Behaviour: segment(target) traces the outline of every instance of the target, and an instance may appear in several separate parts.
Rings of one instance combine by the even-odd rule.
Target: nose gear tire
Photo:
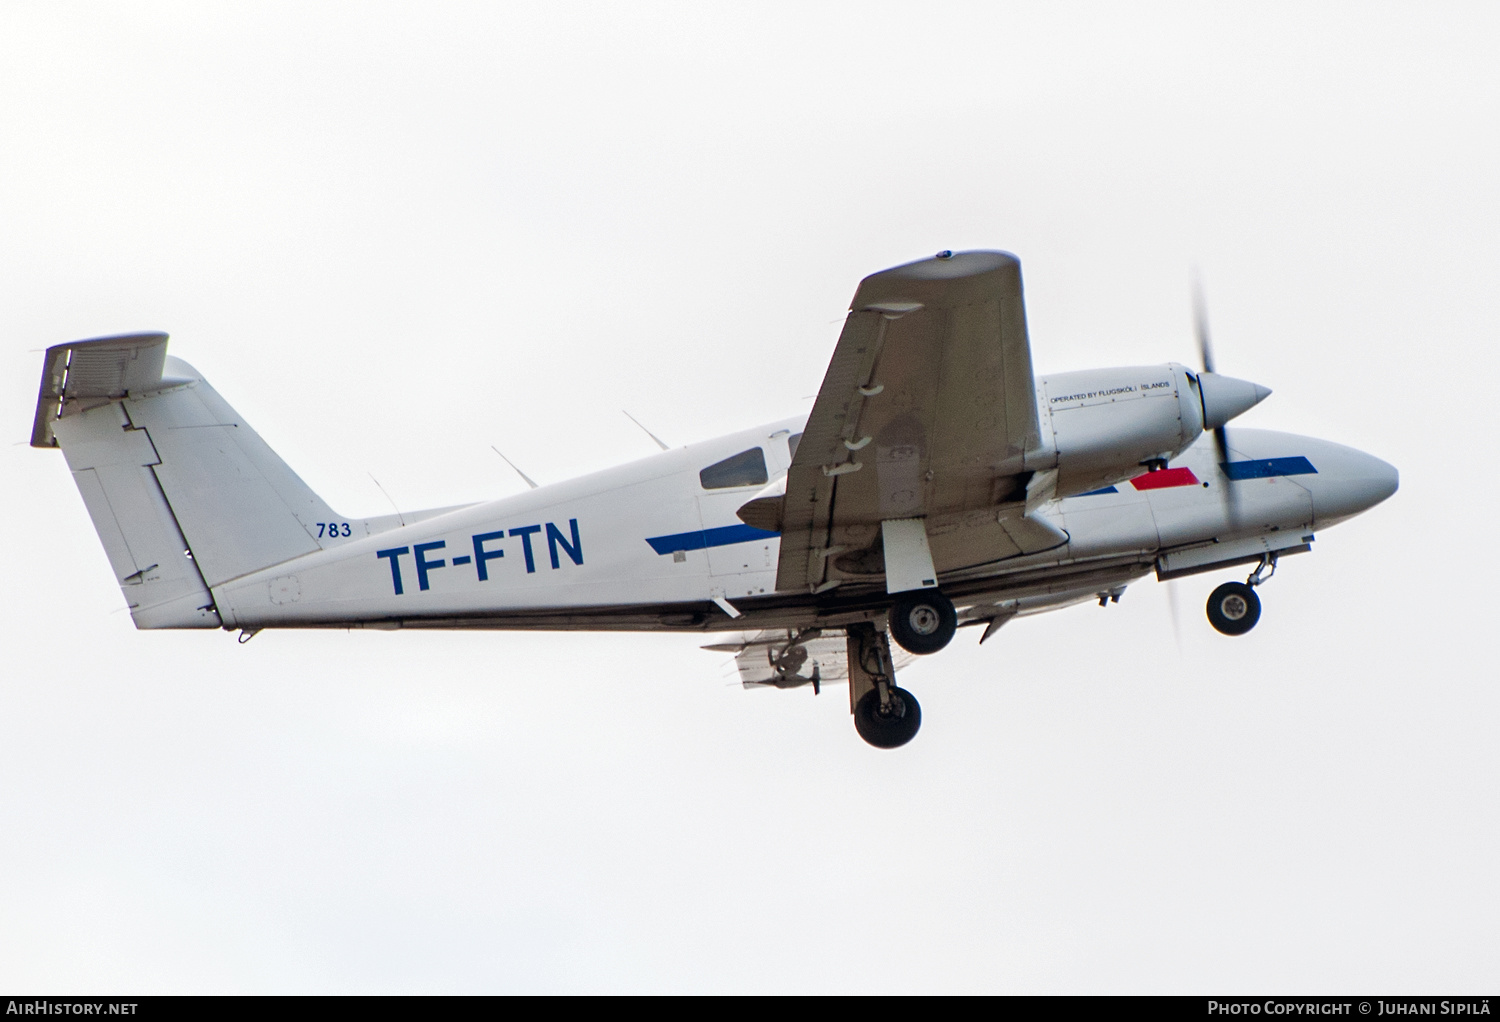
[[[890,711],[882,714],[878,691],[872,690],[861,697],[855,709],[854,719],[857,732],[868,743],[878,748],[897,748],[912,740],[920,728],[921,718],[920,706],[912,694],[904,689],[892,687]]]
[[[1229,582],[1221,585],[1212,592],[1207,602],[1207,616],[1212,626],[1222,634],[1233,636],[1245,634],[1255,626],[1261,614],[1261,602],[1253,588],[1245,583]]]
[[[901,647],[909,652],[920,655],[935,653],[944,648],[954,636],[957,624],[956,611],[951,601],[938,590],[931,589],[898,594],[889,612],[890,635]]]

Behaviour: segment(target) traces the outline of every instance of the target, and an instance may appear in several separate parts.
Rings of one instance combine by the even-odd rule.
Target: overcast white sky
[[[0,11],[0,417],[17,446],[0,446],[5,577],[0,603],[0,989],[46,992],[970,991],[1009,992],[1492,992],[1500,978],[1500,704],[1493,650],[1496,330],[1500,330],[1500,19],[1493,4],[361,4],[8,3]],[[267,633],[240,647],[228,633],[136,633],[61,456],[26,447],[44,346],[100,334],[159,328],[332,505],[353,516],[387,511],[370,473],[407,509],[501,495],[522,487],[490,443],[545,483],[652,452],[621,407],[676,444],[807,410],[859,277],[941,248],[1002,247],[1021,256],[1038,370],[1192,359],[1189,268],[1203,271],[1221,369],[1276,390],[1243,423],[1321,435],[1370,451],[1401,468],[1400,494],[1282,566],[1256,632],[1232,641],[1210,631],[1200,608],[1216,574],[1178,583],[1183,633],[1174,641],[1166,587],[1143,581],[1108,611],[1088,606],[1012,625],[980,649],[970,633],[902,675],[925,709],[922,735],[899,753],[873,751],[855,737],[842,692],[740,692],[725,658],[675,636]]]

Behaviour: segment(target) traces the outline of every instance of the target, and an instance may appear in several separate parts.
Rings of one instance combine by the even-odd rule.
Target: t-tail
[[[46,354],[31,445],[62,449],[138,628],[205,628],[222,626],[210,590],[226,581],[333,545],[356,530],[317,496],[189,364],[166,356],[167,334],[149,333],[74,342],[50,347]],[[365,535],[369,524],[359,521],[358,532]]]

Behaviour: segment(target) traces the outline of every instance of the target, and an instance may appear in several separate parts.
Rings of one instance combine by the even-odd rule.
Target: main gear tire
[[[1243,635],[1255,627],[1261,615],[1261,602],[1253,587],[1241,582],[1227,582],[1212,591],[1207,603],[1207,616],[1213,628],[1225,635],[1234,636]]]
[[[911,741],[919,730],[921,722],[920,706],[911,692],[893,686],[890,690],[890,708],[882,713],[878,690],[872,689],[862,696],[855,708],[854,719],[857,732],[870,745],[884,749],[897,748]]]
[[[953,639],[957,625],[956,610],[952,602],[937,589],[929,589],[898,594],[889,612],[890,635],[902,648],[914,654],[923,655],[939,652]]]

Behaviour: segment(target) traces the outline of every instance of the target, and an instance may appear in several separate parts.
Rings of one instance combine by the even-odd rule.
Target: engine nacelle
[[[1038,402],[1043,443],[1052,442],[1058,471],[1057,497],[1084,492],[1140,474],[1150,462],[1170,460],[1200,436],[1204,429],[1204,413],[1196,376],[1185,367],[1175,364],[1090,370],[1045,376],[1039,379]]]

